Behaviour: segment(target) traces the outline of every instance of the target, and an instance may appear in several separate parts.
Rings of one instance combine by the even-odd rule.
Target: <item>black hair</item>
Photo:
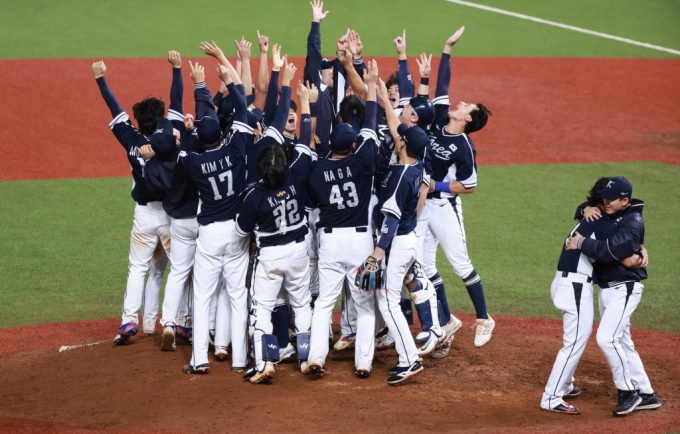
[[[421,158],[422,160],[422,156],[419,156],[411,152],[407,146],[406,150],[407,156],[410,158],[418,159]]]
[[[339,110],[339,115],[343,123],[348,123],[352,120],[356,120],[359,125],[363,125],[365,114],[365,103],[358,95],[350,95],[342,100]]]
[[[219,109],[217,113],[217,115],[220,125],[221,130],[226,130],[230,129],[230,128],[233,123],[233,113],[227,113]]]
[[[394,85],[398,85],[398,71],[394,71],[388,78],[385,85],[387,90],[388,89]]]
[[[295,145],[291,144],[285,144],[281,145],[281,147],[284,151],[287,160],[287,164],[290,165],[290,164],[293,160],[294,155]]]
[[[165,115],[165,102],[159,99],[153,97],[149,97],[140,102],[136,103],[133,107],[133,117],[137,120],[139,131],[143,134],[149,136],[153,134],[156,129],[157,121]]]
[[[587,199],[588,206],[594,207],[598,207],[599,205],[603,204],[603,197],[597,192],[606,188],[608,183],[612,179],[609,177],[603,177],[598,179],[588,194]]]
[[[264,184],[270,187],[275,188],[282,184],[288,171],[288,162],[284,151],[281,146],[275,145],[271,145],[264,148],[258,159],[257,166],[257,171]]]
[[[349,155],[352,151],[352,147],[350,146],[349,146],[346,148],[341,150],[333,149],[332,152],[333,154],[341,156],[345,156]]]
[[[297,112],[297,103],[296,105],[295,101],[291,100],[290,103],[290,109],[291,109],[295,112]]]
[[[478,109],[471,112],[470,115],[472,118],[472,120],[466,124],[464,133],[468,134],[480,130],[485,126],[488,120],[488,116],[493,114],[490,110],[481,103],[476,103]]]

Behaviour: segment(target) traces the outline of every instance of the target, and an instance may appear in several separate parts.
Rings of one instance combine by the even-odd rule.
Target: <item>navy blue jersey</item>
[[[557,270],[561,272],[578,273],[585,275],[592,278],[593,276],[593,260],[589,258],[579,250],[566,250],[566,239],[557,265]],[[599,240],[605,240],[613,235],[617,232],[617,228],[609,218],[604,217],[599,219],[589,222],[584,219],[581,220],[571,232],[569,237],[572,237],[577,231],[584,237]]]
[[[283,134],[283,138],[285,146],[286,145],[295,145],[300,142],[299,141],[297,136],[294,132],[292,137],[285,134]]]
[[[423,180],[424,166],[422,161],[418,160],[415,164],[411,165],[397,164],[392,165],[385,181],[385,200],[381,207],[382,213],[392,215],[400,220],[396,235],[407,235],[415,229],[417,222],[417,206]]]
[[[284,182],[279,188],[271,189],[260,181],[250,188],[245,194],[242,208],[236,220],[236,230],[240,235],[245,236],[254,231],[257,237],[257,242],[259,247],[275,246],[303,240],[308,231],[305,210],[305,202],[307,198],[307,184],[313,161],[317,160],[316,153],[303,145],[296,145],[294,159],[290,166]]]
[[[245,99],[236,89],[233,83],[228,86],[229,92],[229,97],[233,98],[235,107],[234,121],[228,134],[223,138],[217,148],[207,150],[200,154],[192,151],[193,147],[194,136],[186,134],[187,140],[183,137],[178,160],[179,165],[186,171],[196,184],[201,202],[198,212],[198,224],[205,225],[213,222],[234,219],[240,209],[241,203],[239,196],[246,187],[246,147],[252,140],[253,129],[247,125],[246,103]],[[204,87],[195,91],[203,90],[210,96],[208,89]]]
[[[451,182],[458,181],[467,188],[475,187],[477,185],[476,156],[476,151],[471,139],[465,133],[457,134],[449,134],[442,128],[441,133],[430,138],[430,147],[426,150],[430,154],[431,170],[431,179],[437,182]],[[428,198],[451,198],[457,195],[444,192],[433,192],[428,195]]]
[[[358,135],[355,152],[343,158],[319,160],[312,171],[309,182],[309,195],[312,207],[321,209],[317,227],[354,227],[370,225],[369,208],[377,155],[377,136],[374,130],[363,128]],[[376,103],[370,100],[367,105],[371,103]]]

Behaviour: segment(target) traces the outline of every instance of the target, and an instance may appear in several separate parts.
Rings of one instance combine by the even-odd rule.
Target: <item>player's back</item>
[[[397,231],[397,235],[405,235],[415,230],[417,222],[417,206],[420,195],[420,191],[423,180],[423,164],[422,160],[418,160],[415,164],[393,164],[384,183],[385,200],[381,207],[382,212],[394,215],[399,221],[399,225]]]
[[[566,239],[558,262],[557,270],[563,272],[584,274],[589,277],[593,277],[593,261],[581,252],[581,250],[566,250]],[[592,238],[598,240],[604,240],[615,234],[618,230],[615,224],[606,215],[601,218],[588,222],[584,217],[570,233],[570,237],[578,231],[582,236]]]

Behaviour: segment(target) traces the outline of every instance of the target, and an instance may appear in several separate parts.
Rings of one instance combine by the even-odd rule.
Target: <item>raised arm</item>
[[[285,64],[282,79],[281,95],[276,109],[274,118],[270,127],[282,134],[285,128],[286,122],[288,118],[292,90],[290,84],[294,76],[297,69],[293,64],[286,61],[284,56]]]
[[[366,87],[363,80],[356,70],[353,66],[353,60],[348,51],[346,50],[337,53],[340,61],[343,65],[348,75],[350,85],[355,93],[357,95],[364,100],[367,100],[367,92]]]
[[[108,86],[104,78],[106,68],[104,60],[93,63],[92,70],[103,98],[107,105],[114,119],[125,111],[122,108],[119,104],[115,96]]]
[[[193,81],[195,89],[194,91],[195,107],[196,115],[199,120],[205,116],[216,117],[214,106],[210,93],[206,86],[204,67],[197,63],[194,65],[190,60],[190,74]]]
[[[432,54],[428,57],[425,53],[421,53],[420,59],[415,59],[419,67],[419,71],[421,78],[418,93],[419,96],[425,96],[429,98],[429,77],[431,70],[431,64]]]
[[[268,37],[261,35],[258,30],[258,44],[260,51],[260,60],[255,85],[255,100],[253,105],[264,112],[265,106],[265,100],[268,92],[269,78],[269,74],[268,59],[267,55],[268,51]]]
[[[380,78],[378,89],[378,97],[384,102],[384,106],[388,127],[395,144],[400,140],[400,136],[397,130],[401,122],[399,120],[397,115],[389,102],[389,97],[387,89],[384,81]]]
[[[316,140],[317,138],[314,133],[316,130],[316,122],[317,118],[316,113],[319,94],[318,88],[313,84],[307,83],[307,87],[309,91],[309,101],[311,121],[311,135],[310,139],[308,143],[311,149],[316,149]]]
[[[284,65],[284,59],[280,57],[281,46],[274,44],[272,52],[273,56],[272,65],[272,73],[266,97],[263,124],[267,127],[271,126],[276,114],[276,110],[279,90],[278,84],[279,80],[280,70]]]
[[[398,81],[400,97],[400,105],[406,105],[413,96],[413,84],[407,59],[406,52],[406,32],[404,28],[402,36],[393,39],[399,56]]]
[[[367,88],[367,95],[365,113],[362,129],[369,129],[375,132],[377,125],[377,98],[376,85],[378,78],[378,69],[377,62],[374,60],[368,63],[369,68],[365,75],[365,77]]]
[[[250,65],[251,53],[251,49],[252,43],[245,40],[242,36],[242,40],[239,44],[236,40],[235,42],[242,62],[240,72],[241,79],[244,87],[245,95],[247,96],[252,94],[252,79]]]
[[[299,143],[309,147],[312,136],[312,129],[310,105],[310,89],[304,85],[299,80],[297,87],[297,96],[300,103],[300,107],[301,119]]]
[[[326,17],[329,11],[323,12],[323,2],[319,0],[313,0],[310,4],[312,8],[313,19],[309,35],[307,41],[307,51],[306,62],[304,70],[304,81],[313,84],[320,89],[320,79],[319,72],[321,69],[323,57],[321,51],[320,22]]]
[[[200,47],[206,54],[217,59],[219,63],[229,69],[230,71],[233,82],[237,85],[242,83],[238,73],[236,70],[224,55],[222,50],[218,47],[214,41],[211,43],[205,42],[201,42]]]
[[[237,90],[232,78],[233,76],[231,71],[222,65],[220,65],[217,70],[217,74],[220,79],[226,86],[229,92],[229,97],[232,98],[232,102],[234,106],[234,122],[240,122],[247,125],[247,103],[243,94]]]
[[[451,75],[450,56],[452,47],[461,37],[465,29],[464,26],[459,29],[450,37],[446,40],[439,66],[435,96],[435,99],[444,96],[448,97]]]
[[[168,112],[168,120],[183,121],[183,81],[181,73],[181,59],[180,54],[176,51],[168,51],[168,60],[172,67],[173,76],[170,94],[170,106]]]

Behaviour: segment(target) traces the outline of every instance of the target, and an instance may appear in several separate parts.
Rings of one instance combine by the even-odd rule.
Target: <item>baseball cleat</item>
[[[560,404],[555,407],[551,408],[547,408],[541,407],[541,409],[548,411],[558,412],[559,413],[575,415],[573,414],[579,414],[580,412],[578,408],[563,401]]]
[[[296,353],[295,349],[291,343],[289,342],[286,348],[279,348],[279,359],[275,364],[279,363],[285,359],[290,357]]]
[[[144,321],[143,332],[147,335],[154,335],[155,333],[156,322],[153,320],[147,320],[149,321]]]
[[[325,367],[317,363],[311,363],[309,366],[310,373],[322,377],[325,373]]]
[[[388,378],[387,382],[391,385],[395,385],[420,372],[424,369],[422,362],[422,359],[418,359],[411,365],[407,367],[397,367],[396,373]]]
[[[306,375],[310,374],[310,366],[308,362],[306,361],[300,361],[299,364],[300,370],[302,374]]]
[[[387,327],[384,327],[376,336],[375,349],[379,351],[385,350],[391,348],[395,347],[395,342],[390,333]]]
[[[216,361],[225,361],[228,357],[228,347],[224,346],[216,346],[215,349],[214,357]]]
[[[356,375],[360,378],[368,378],[370,375],[372,370],[364,368],[360,368],[355,370],[355,375]]]
[[[356,338],[356,333],[351,333],[353,334],[346,335],[342,335],[340,339],[334,344],[334,349],[337,350],[343,350],[347,348],[353,344],[355,342]]]
[[[210,367],[209,363],[205,363],[194,367],[193,365],[189,364],[188,364],[183,368],[183,372],[186,374],[208,374],[210,371]]]
[[[193,345],[193,337],[192,328],[189,328],[180,326],[176,326],[175,328],[177,336],[178,336],[182,337],[187,345]]]
[[[250,377],[249,381],[253,384],[257,384],[274,378],[275,374],[275,370],[272,362],[266,362],[266,363],[262,372],[257,371],[254,375]]]
[[[444,344],[447,339],[447,335],[443,333],[441,336],[437,336],[434,332],[430,332],[430,334],[427,341],[418,349],[418,353],[420,357],[427,356],[433,354],[436,348]],[[453,337],[453,335],[450,336]]]
[[[655,394],[656,393],[647,394],[643,393],[639,393],[639,395],[642,400],[634,409],[635,411],[640,410],[653,410],[658,409],[662,405]]]
[[[236,366],[232,366],[232,368],[231,368],[233,372],[239,373],[246,369],[250,364],[252,359],[248,358],[247,357],[245,366],[240,367]]]
[[[624,416],[634,411],[637,406],[642,402],[642,398],[635,390],[629,391],[618,390],[618,405],[613,411],[614,416]]]
[[[435,349],[435,350],[432,354],[432,358],[435,359],[441,359],[447,356],[449,352],[451,344],[454,339],[454,338],[453,334],[452,336],[446,339],[442,345]]]
[[[173,325],[166,325],[164,328],[161,340],[161,345],[160,347],[161,351],[176,351],[176,344],[175,339],[176,333],[175,329]]]
[[[254,367],[249,369],[248,369],[244,375],[243,374],[243,378],[244,380],[248,380],[251,378],[257,373],[257,369]]]
[[[209,332],[209,346],[211,346],[214,348],[215,333],[215,329],[210,329]]]
[[[581,389],[577,388],[579,387],[574,386],[572,390],[568,393],[564,394],[565,397],[573,397],[577,396],[581,393]]]
[[[398,364],[393,367],[388,369],[387,374],[391,376],[397,373],[398,369],[399,369],[399,365]]]
[[[495,322],[489,314],[487,319],[477,319],[475,324],[473,324],[471,328],[475,328],[475,335],[474,344],[476,347],[480,347],[488,343],[491,338],[492,332],[495,326]]]
[[[442,330],[446,333],[447,337],[447,338],[452,336],[455,333],[462,327],[463,323],[462,321],[457,318],[452,314],[450,316],[449,322],[445,325],[442,326]]]
[[[126,324],[125,324],[120,327],[118,333],[114,339],[114,346],[127,345],[128,343],[128,338],[135,335],[138,331],[138,327],[136,323],[131,322]]]

